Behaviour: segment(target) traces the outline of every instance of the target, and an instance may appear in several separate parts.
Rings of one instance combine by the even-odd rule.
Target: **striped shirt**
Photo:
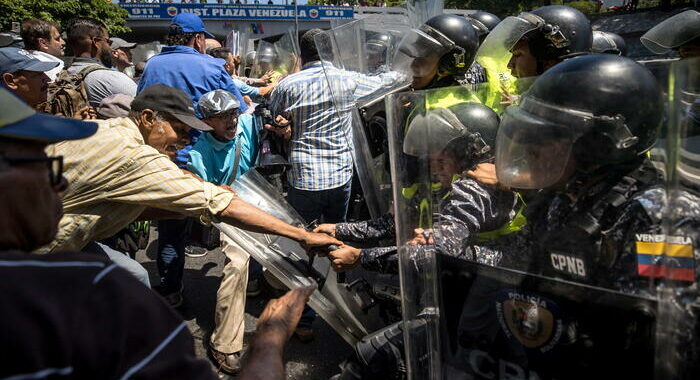
[[[173,211],[198,218],[206,224],[216,219],[216,215],[225,209],[234,197],[233,193],[184,173],[166,156],[146,144],[136,124],[128,117],[99,121],[100,125],[96,134],[86,139],[62,142],[48,147],[46,151],[49,156],[60,155],[64,156],[64,176],[70,183],[62,198],[64,214],[59,224],[59,231],[54,241],[39,251],[80,250],[91,241],[110,237],[136,219],[148,206]]]
[[[39,256],[20,252],[0,252],[0,311],[0,356],[2,360],[0,380],[41,379],[217,379],[208,362],[196,357],[192,337],[181,317],[164,303],[157,294],[139,283],[134,277],[112,263],[95,255],[70,252],[48,254]]]
[[[292,123],[292,134],[289,158],[291,169],[288,173],[289,184],[298,189],[316,191],[336,188],[345,184],[351,179],[353,171],[352,158],[354,152],[352,126],[352,112],[356,107],[357,100],[383,88],[390,88],[405,77],[401,73],[391,72],[373,76],[337,69],[327,62],[316,61],[305,64],[300,72],[291,75],[280,81],[271,95],[270,108],[274,114],[287,114]]]

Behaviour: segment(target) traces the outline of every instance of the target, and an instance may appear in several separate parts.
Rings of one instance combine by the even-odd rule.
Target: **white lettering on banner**
[[[582,259],[576,257],[564,255],[563,254],[551,253],[550,256],[551,263],[553,268],[560,271],[565,272],[583,277],[587,276],[586,275],[585,264]]]
[[[181,8],[181,12],[184,13],[192,13],[198,16],[209,16],[209,9],[207,8]]]

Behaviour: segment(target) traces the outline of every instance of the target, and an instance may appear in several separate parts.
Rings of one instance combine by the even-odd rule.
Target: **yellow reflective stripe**
[[[414,184],[414,185],[402,189],[402,195],[404,199],[412,199],[416,194],[419,188],[418,184]]]
[[[516,194],[519,200],[520,206],[518,211],[513,219],[496,230],[482,232],[475,234],[475,242],[485,242],[494,240],[501,236],[507,235],[521,230],[527,224],[527,220],[523,213],[525,206],[524,201],[519,193]]]

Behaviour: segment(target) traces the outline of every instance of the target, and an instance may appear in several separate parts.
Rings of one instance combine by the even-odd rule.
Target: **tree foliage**
[[[57,23],[65,27],[70,19],[77,17],[92,17],[102,21],[107,25],[110,34],[118,34],[131,31],[125,24],[129,13],[108,0],[0,0],[0,29],[9,31],[13,22],[21,22],[30,18],[36,18]]]

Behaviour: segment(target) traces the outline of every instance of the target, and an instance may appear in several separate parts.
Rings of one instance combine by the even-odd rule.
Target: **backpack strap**
[[[102,70],[109,70],[109,69],[102,65],[97,64],[93,64],[84,68],[76,74],[79,78],[77,78],[81,81],[84,81],[87,76],[91,73],[95,71]]]

